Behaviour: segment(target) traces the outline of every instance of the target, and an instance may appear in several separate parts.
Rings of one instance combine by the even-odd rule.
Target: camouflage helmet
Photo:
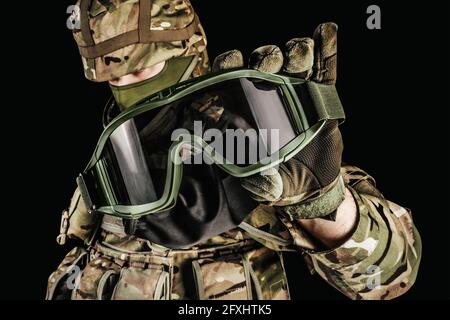
[[[193,55],[197,55],[199,58],[197,66],[194,70],[194,76],[200,74],[208,69],[208,59],[206,51],[206,36],[198,18],[189,0],[78,0],[76,8],[72,14],[72,18],[80,22],[78,27],[73,30],[73,34],[79,48],[86,78],[96,82],[108,81],[146,68],[174,57]]]

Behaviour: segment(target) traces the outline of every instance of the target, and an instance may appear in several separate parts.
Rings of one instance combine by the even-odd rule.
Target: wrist
[[[311,199],[292,204],[279,206],[279,210],[289,216],[291,220],[304,219],[310,219],[326,217],[336,211],[337,209],[345,199],[345,186],[342,177],[339,175],[334,181],[334,182],[320,190],[320,195]]]
[[[326,246],[330,248],[334,248],[339,246],[349,239],[353,233],[357,224],[358,214],[356,203],[350,191],[346,187],[345,192],[345,197],[344,199],[336,210],[336,217],[335,221],[327,220],[321,218],[307,219],[298,219],[296,220],[307,232]]]

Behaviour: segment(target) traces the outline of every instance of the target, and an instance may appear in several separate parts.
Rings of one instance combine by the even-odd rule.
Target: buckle
[[[69,224],[68,222],[69,218],[69,214],[68,210],[63,210],[62,215],[61,213],[60,232],[58,236],[57,236],[56,240],[59,245],[63,245],[65,244],[67,239],[67,235]]]

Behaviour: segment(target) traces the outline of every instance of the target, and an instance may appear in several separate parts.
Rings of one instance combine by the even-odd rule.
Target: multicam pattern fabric
[[[60,245],[65,244],[67,237],[80,239],[87,243],[88,243],[93,234],[96,230],[96,226],[98,222],[99,218],[96,214],[90,213],[81,196],[79,188],[77,187],[71,199],[69,208],[63,212],[60,234],[57,240]]]
[[[359,194],[353,189],[351,189],[360,211],[360,220],[356,231],[351,238],[337,249],[320,253],[310,253],[311,260],[318,274],[344,294],[353,299],[392,299],[407,291],[415,281],[421,255],[421,242],[419,234],[413,225],[409,211],[389,201],[364,194]]]
[[[203,68],[208,68],[208,58],[206,52],[206,36],[200,23],[198,22],[195,33],[187,40],[168,42],[140,43],[127,46],[105,55],[94,59],[82,57],[84,72],[87,79],[97,82],[112,80],[133,72],[141,70],[174,57],[192,55],[199,55],[199,64],[193,74],[201,74]],[[139,6],[139,0],[107,0],[103,1],[93,0],[89,12],[89,23],[94,43],[98,44],[119,35],[138,28]],[[177,30],[182,29],[194,22],[195,12],[188,0],[173,1],[169,0],[153,0],[151,12],[151,30]],[[79,47],[85,47],[86,43],[80,29],[76,29],[72,32]],[[79,0],[76,5],[81,5]],[[74,10],[74,15],[78,14]]]
[[[83,248],[75,247],[67,254],[56,270],[52,273],[48,279],[48,283],[46,295],[46,299],[62,300],[71,299],[71,294],[72,294],[77,276],[75,273],[85,267],[88,259],[88,252]]]
[[[247,300],[252,299],[252,295],[249,272],[247,265],[243,261],[241,255],[237,255],[226,259],[213,259],[209,258],[205,259],[197,260],[193,262],[193,267],[197,285],[198,298],[201,300]]]
[[[341,170],[346,187],[351,191],[358,208],[359,222],[351,238],[337,248],[323,251],[296,222],[273,207],[261,205],[251,212],[240,227],[215,237],[194,247],[183,250],[171,250],[132,236],[102,232],[94,245],[90,249],[74,248],[49,278],[46,299],[290,299],[288,281],[284,268],[282,252],[295,250],[304,257],[308,267],[331,285],[352,299],[392,299],[407,291],[415,281],[421,256],[421,241],[408,210],[385,199],[376,188],[374,179],[358,168],[344,165]],[[200,58],[192,76],[203,75],[208,68],[206,40],[202,27],[198,24],[196,33],[186,41],[132,45],[95,59],[82,58],[86,77],[94,81],[106,81],[144,68],[176,56],[197,54]],[[137,27],[137,0],[94,0],[90,10],[90,25],[95,43],[100,42]],[[306,72],[313,80],[325,83],[335,83],[335,40],[337,25],[324,23],[315,33],[316,44],[327,42],[331,46],[316,46],[316,55],[320,58],[314,64],[311,72],[289,62],[289,56],[285,67],[293,72]],[[181,28],[194,21],[194,13],[189,1],[154,0],[151,15],[153,29]],[[312,50],[311,41],[299,39],[292,47],[301,46],[305,54]],[[214,119],[221,115],[221,110],[207,108],[207,113]],[[74,37],[80,46],[85,45],[79,30],[74,30]],[[86,213],[86,208],[76,206],[74,212]],[[116,10],[119,4],[123,10]],[[78,236],[76,231],[70,237]]]
[[[86,256],[86,251],[79,248],[74,249],[49,279],[47,299],[80,299],[84,300],[119,299],[147,300],[176,299],[251,299],[253,287],[257,287],[258,297],[270,297],[276,299],[288,298],[287,283],[281,258],[277,253],[261,246],[250,240],[244,240],[233,244],[203,248],[193,248],[185,250],[170,250],[149,244],[140,248],[145,251],[128,251],[130,240],[126,237],[120,238],[110,234],[103,234],[104,241],[94,246],[90,252],[89,261],[80,271],[77,285],[74,290],[66,285],[67,277],[61,277],[71,262],[76,261],[81,251]],[[108,239],[116,245],[104,242]]]
[[[285,274],[281,252],[295,250],[302,254],[311,270],[351,299],[389,299],[397,297],[407,291],[415,281],[421,256],[421,241],[408,210],[384,199],[376,188],[374,179],[358,168],[345,165],[341,171],[346,185],[356,201],[359,212],[359,222],[351,238],[338,248],[321,252],[319,248],[296,223],[282,216],[271,207],[261,206],[254,210],[244,222],[249,226],[227,232],[195,247],[184,250],[171,250],[131,236],[121,236],[103,232],[97,245],[91,250],[89,263],[82,262],[87,256],[85,249],[76,248],[70,252],[61,265],[49,278],[47,298],[52,299],[125,299],[195,299],[200,297],[206,299],[220,298],[239,299],[289,299],[288,279]],[[81,270],[78,288],[74,291],[67,288],[67,268],[74,264],[79,265]],[[139,278],[139,285],[131,285],[129,291],[125,290],[125,283],[135,283]],[[199,291],[198,282],[201,278],[204,291]],[[193,281],[197,265],[197,280]],[[149,269],[158,271],[149,273]]]
[[[307,250],[302,249],[307,255],[307,261],[318,274],[330,284],[350,298],[355,299],[392,299],[406,292],[413,284],[416,278],[421,257],[421,238],[413,223],[411,214],[409,210],[383,198],[381,194],[376,188],[374,179],[362,170],[352,166],[344,166],[341,170],[344,179],[356,202],[359,213],[359,222],[351,238],[339,247],[332,250],[320,252],[311,249]],[[301,243],[304,239],[298,233],[292,232],[292,236],[300,238],[294,242]]]
[[[253,299],[264,300],[286,300],[290,299],[287,277],[285,272],[281,253],[271,250],[265,247],[261,247],[246,254],[245,258],[250,267],[250,274],[255,289],[256,295]]]

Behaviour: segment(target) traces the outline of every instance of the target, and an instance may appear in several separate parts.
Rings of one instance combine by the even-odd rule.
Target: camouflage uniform
[[[77,247],[70,251],[56,270],[49,276],[46,299],[142,299],[146,300],[177,299],[289,299],[289,289],[283,261],[283,252],[295,251],[302,255],[312,273],[317,273],[331,285],[351,299],[392,299],[407,291],[415,281],[421,256],[421,239],[412,221],[409,210],[385,199],[376,187],[374,179],[359,168],[345,165],[341,169],[342,181],[353,197],[357,207],[358,219],[357,225],[351,237],[337,248],[325,250],[301,228],[297,221],[274,206],[261,204],[251,212],[239,227],[212,238],[193,247],[175,250],[126,234],[121,225],[116,225],[116,231],[98,229],[101,219],[108,219],[89,214],[78,190],[74,194],[69,209],[64,212],[59,241],[63,244],[67,237],[81,239],[86,243],[86,247]],[[88,78],[95,81],[114,78],[178,55],[198,53],[203,57],[194,76],[202,73],[207,67],[206,43],[204,37],[192,35],[188,40],[165,43],[135,44],[98,58],[83,58],[85,73]],[[181,19],[164,21],[158,18],[160,14],[167,20],[176,16],[176,10],[190,10],[189,1],[155,0],[152,10],[152,29],[189,23]],[[114,15],[113,7],[122,1],[111,0],[107,1],[94,1],[95,5],[91,8],[93,17],[103,15],[107,20],[109,14]],[[147,56],[131,67],[123,61],[134,50],[142,50]],[[129,5],[128,14],[121,18],[132,20],[137,17],[136,1],[126,1]],[[105,34],[111,37],[110,30],[101,30],[99,25],[91,25],[95,37]],[[117,25],[125,28],[113,34],[129,30],[114,17],[109,24],[110,28]],[[75,37],[81,46],[87,45],[79,32],[75,32]],[[191,41],[198,45],[186,45]],[[199,24],[197,30],[202,30]]]
[[[84,3],[90,4],[87,20],[90,22],[88,26],[92,39],[83,34],[83,20],[80,16],[80,11],[73,11],[72,20],[81,22],[81,28],[73,30],[73,35],[79,47],[83,65],[84,73],[87,79],[97,82],[102,82],[120,77],[170,59],[174,57],[185,56],[196,54],[200,55],[198,67],[193,72],[194,77],[203,73],[208,67],[208,61],[206,53],[206,37],[203,29],[189,1],[185,0],[174,1],[164,0],[140,1],[150,3],[151,7],[149,30],[153,32],[180,31],[187,31],[183,40],[144,43],[136,42],[125,46],[111,47],[102,51],[103,55],[89,47],[103,43],[116,37],[132,31],[139,22],[140,17],[139,0],[113,0],[99,1],[77,0],[77,6],[83,8]],[[120,5],[120,10],[116,9]],[[130,34],[130,38],[134,35]]]
[[[348,297],[354,299],[392,299],[407,291],[415,281],[421,255],[421,239],[412,221],[409,210],[385,199],[376,188],[374,179],[358,167],[344,166],[342,172],[346,186],[351,192],[357,204],[359,219],[357,227],[350,239],[336,249],[320,251],[318,246],[299,226],[296,222],[276,212],[274,207],[260,205],[247,217],[242,227],[229,231],[195,247],[182,250],[171,250],[131,236],[102,232],[99,241],[87,249],[75,248],[68,254],[62,263],[49,279],[47,298],[102,299],[185,299],[193,298],[216,299],[289,299],[288,283],[284,269],[282,255],[283,251],[297,251],[302,255],[310,269]],[[67,290],[65,282],[68,267],[78,264],[82,270],[79,285],[76,290]],[[379,285],[370,287],[379,274]]]

